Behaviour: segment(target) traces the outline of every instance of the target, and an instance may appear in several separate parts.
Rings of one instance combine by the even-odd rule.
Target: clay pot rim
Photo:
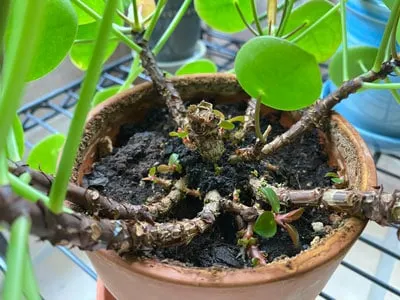
[[[195,268],[178,265],[163,263],[154,259],[137,260],[129,263],[123,259],[114,251],[102,250],[89,254],[97,256],[106,261],[110,262],[110,267],[117,265],[121,267],[122,272],[134,272],[154,279],[182,285],[209,287],[239,287],[263,284],[282,280],[293,279],[300,274],[310,271],[343,254],[351,247],[366,225],[367,221],[354,218],[350,218],[345,221],[343,226],[330,235],[321,240],[316,246],[300,253],[294,257],[273,262],[265,266],[243,269],[223,268]],[[331,118],[345,135],[349,138],[356,149],[357,154],[364,157],[362,169],[363,169],[362,188],[366,190],[376,184],[377,179],[374,164],[368,148],[355,129],[344,119],[339,115],[334,113]],[[114,96],[97,106],[91,113],[88,120],[96,117],[103,108],[112,105],[116,102],[123,101],[127,95],[152,89],[152,82],[146,82]],[[176,82],[182,79],[189,80],[207,79],[211,81],[215,78],[231,80],[235,78],[234,74],[198,74],[171,78],[172,82]]]

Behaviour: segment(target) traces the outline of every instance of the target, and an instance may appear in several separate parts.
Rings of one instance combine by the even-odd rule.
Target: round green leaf
[[[71,60],[75,66],[82,70],[86,70],[87,69],[94,50],[94,41],[96,37],[98,30],[99,22],[88,23],[90,24],[79,25],[76,40],[71,49],[70,56]],[[115,50],[118,44],[118,42],[112,34],[112,39],[108,42],[104,61],[106,61],[112,54]]]
[[[357,47],[352,47],[348,49],[348,64],[349,78],[353,78],[362,74],[365,72],[361,66],[362,64],[368,70],[373,66],[378,49],[376,48],[364,46],[359,46]],[[329,70],[328,70],[330,78],[336,86],[340,86],[343,81],[342,73],[343,65],[343,52],[339,50],[333,57],[329,66]]]
[[[260,99],[263,104],[276,109],[285,110],[297,110],[309,106],[319,97],[322,86],[322,82],[319,67],[314,56],[305,51],[299,47],[285,40],[279,38],[267,36],[252,38],[239,51],[236,57],[235,64],[235,71],[239,82],[243,89],[253,98]]]
[[[80,0],[95,11],[100,15],[103,15],[104,10],[105,6],[105,1],[101,0]],[[78,17],[78,21],[79,25],[81,25],[95,22],[95,19],[94,19],[84,11],[74,4],[73,5]]]
[[[261,236],[265,238],[269,238],[274,236],[276,234],[277,230],[277,225],[274,218],[274,214],[273,213],[269,211],[265,211],[258,217],[255,223],[254,227],[254,231]]]
[[[248,23],[252,23],[253,19],[251,4],[250,0],[195,0],[194,3],[196,11],[202,20],[209,26],[216,30],[228,33],[232,33],[237,32],[244,30],[246,26],[241,19],[239,14],[234,4],[237,3],[242,11],[244,16]]]
[[[94,107],[103,102],[112,96],[118,93],[120,86],[113,86],[106,88],[101,91],[97,92],[94,97],[92,103],[92,107]]]
[[[271,205],[272,209],[275,213],[279,213],[280,209],[280,202],[278,197],[273,189],[269,187],[262,187],[261,186],[260,191],[265,198],[269,203]]]
[[[212,61],[208,59],[202,59],[191,62],[190,62],[184,65],[177,70],[175,74],[178,75],[190,74],[207,73],[215,73],[217,72],[217,68],[216,64]]]
[[[45,13],[42,30],[37,43],[37,49],[33,58],[31,67],[27,77],[27,81],[35,80],[45,75],[57,67],[66,56],[71,47],[77,32],[78,23],[76,14],[69,0],[45,0],[47,7]]]
[[[341,42],[341,22],[340,13],[337,11],[331,15],[315,27],[297,42],[295,43],[303,49],[312,54],[316,57],[317,62],[323,62],[329,59],[337,50]],[[303,4],[293,11],[285,28],[284,34],[290,33],[304,23],[308,24],[303,29],[289,38],[292,40],[300,34],[308,27],[330,10],[334,5],[324,0],[313,0]]]
[[[57,162],[59,155],[60,151],[61,151],[65,141],[65,136],[61,134],[55,134],[47,137],[38,143],[34,146],[29,154],[27,161],[28,165],[33,169],[40,170],[46,173],[53,174],[56,172]]]

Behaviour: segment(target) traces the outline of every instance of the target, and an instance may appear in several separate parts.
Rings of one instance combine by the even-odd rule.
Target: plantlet
[[[66,244],[88,251],[104,249],[114,250],[121,255],[128,253],[138,255],[170,247],[186,247],[206,232],[214,230],[221,216],[232,215],[229,228],[237,230],[237,242],[246,261],[254,266],[266,265],[272,258],[261,249],[262,243],[269,243],[278,232],[278,225],[285,229],[296,247],[300,246],[299,233],[292,223],[300,220],[304,211],[311,206],[321,211],[340,210],[350,215],[368,219],[389,226],[400,224],[400,192],[385,193],[380,189],[361,191],[347,187],[344,179],[335,173],[326,173],[340,189],[325,187],[295,190],[282,184],[278,187],[266,184],[267,179],[280,176],[282,161],[269,159],[273,153],[294,142],[308,130],[316,127],[328,135],[331,131],[330,115],[334,105],[362,89],[391,89],[395,95],[400,84],[387,82],[390,74],[399,72],[400,62],[395,48],[400,7],[400,0],[394,0],[381,45],[378,49],[347,47],[344,0],[335,5],[323,0],[311,0],[294,8],[294,1],[287,0],[280,9],[276,1],[268,0],[266,24],[262,22],[254,1],[236,0],[194,0],[195,9],[205,23],[220,31],[235,32],[248,28],[254,36],[239,49],[233,70],[241,87],[250,97],[245,114],[227,119],[217,106],[205,100],[185,106],[180,94],[185,89],[174,84],[158,66],[155,58],[179,23],[191,3],[185,0],[169,26],[154,47],[150,48],[149,41],[167,1],[95,1],[14,1],[5,3],[8,13],[0,12],[4,18],[0,18],[0,67],[0,221],[10,226],[11,238],[7,258],[8,271],[3,292],[4,300],[19,299],[24,292],[36,299],[38,293],[27,249],[29,232],[55,245]],[[172,147],[172,137],[181,138],[183,150],[165,157],[164,148],[155,154],[155,159],[145,166],[139,178],[162,186],[165,191],[153,201],[135,205],[125,201],[120,203],[92,188],[79,187],[71,178],[76,161],[82,160],[85,142],[84,127],[90,109],[114,94],[128,89],[143,69],[151,77],[155,92],[163,99],[176,129],[168,129],[170,139],[165,144]],[[75,66],[87,71],[67,137],[54,135],[39,143],[29,155],[26,165],[21,162],[24,152],[21,125],[15,118],[25,82],[41,77],[56,67],[68,53]],[[126,44],[135,54],[127,79],[121,86],[114,86],[94,94],[103,63],[120,43]],[[270,120],[261,116],[263,105],[294,115],[293,110],[303,110],[299,119],[281,135],[274,131]],[[318,64],[333,56],[330,72],[339,89],[319,100],[322,82]],[[203,59],[182,67],[176,74],[215,72],[215,65]],[[186,195],[194,197],[202,206],[189,216],[175,218],[174,209],[187,200]],[[66,199],[85,213],[79,213],[63,205]],[[153,186],[140,181],[134,183],[143,188]],[[277,11],[283,9],[281,21],[277,22]],[[344,49],[334,55],[342,41]],[[111,137],[107,137],[107,142],[112,149]],[[150,166],[147,177],[141,178]],[[271,133],[275,139],[268,140]]]

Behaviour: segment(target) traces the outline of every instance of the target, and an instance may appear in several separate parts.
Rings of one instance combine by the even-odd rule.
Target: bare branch
[[[143,68],[148,72],[158,93],[165,99],[168,108],[171,115],[179,127],[183,127],[185,122],[186,109],[185,108],[182,100],[179,94],[171,82],[166,79],[158,66],[154,55],[145,40],[142,40],[137,43],[142,47],[142,51],[140,54],[141,59]]]
[[[393,72],[398,62],[393,60],[383,64],[380,71],[376,73],[371,71],[356,78],[345,82],[335,91],[323,99],[318,101],[312,106],[305,111],[300,120],[293,125],[290,129],[281,135],[276,137],[273,141],[264,146],[262,150],[263,155],[269,155],[271,154],[280,148],[291,143],[305,132],[315,126],[324,128],[323,118],[329,115],[332,108],[342,100],[346,98],[351,94],[354,93],[361,88],[363,82],[372,82],[379,79],[383,79]]]

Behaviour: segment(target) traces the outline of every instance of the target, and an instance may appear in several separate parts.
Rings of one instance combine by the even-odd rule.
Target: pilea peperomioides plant
[[[305,207],[339,211],[390,226],[400,224],[400,197],[398,192],[386,193],[379,189],[367,192],[326,187],[304,190],[294,190],[284,186],[270,185],[267,172],[278,173],[281,167],[268,162],[268,157],[279,149],[293,142],[311,128],[329,130],[327,119],[334,105],[363,88],[391,89],[397,96],[398,84],[376,82],[399,70],[400,62],[395,47],[400,8],[400,0],[395,0],[391,8],[391,14],[379,49],[347,49],[344,0],[335,5],[323,0],[310,0],[294,9],[294,0],[287,0],[280,6],[273,0],[267,2],[267,20],[265,27],[257,12],[256,1],[234,0],[194,0],[196,11],[206,24],[220,31],[235,32],[248,28],[255,36],[243,45],[237,54],[234,71],[241,86],[253,99],[249,101],[245,116],[226,117],[210,103],[205,101],[187,107],[172,83],[158,67],[155,58],[191,4],[191,0],[185,0],[168,29],[152,50],[147,44],[167,1],[161,0],[155,5],[153,1],[94,1],[74,0],[70,1],[6,0],[0,21],[1,92],[0,98],[0,220],[10,226],[11,235],[7,261],[8,269],[3,294],[5,299],[19,299],[23,292],[28,298],[37,299],[38,293],[27,252],[29,232],[54,244],[75,246],[88,251],[111,248],[120,254],[133,253],[138,255],[148,250],[189,244],[196,237],[212,229],[222,214],[233,215],[236,223],[238,244],[242,249],[242,255],[256,265],[268,264],[267,254],[258,249],[259,239],[273,237],[280,227],[287,232],[295,246],[299,247],[300,233],[292,223],[301,218]],[[143,70],[147,71],[157,91],[164,100],[175,126],[170,138],[178,137],[190,152],[200,153],[202,160],[213,166],[215,176],[219,176],[228,165],[256,163],[264,168],[247,171],[244,188],[236,185],[229,196],[215,189],[205,191],[189,185],[187,175],[190,166],[176,152],[170,155],[168,161],[152,166],[141,180],[165,190],[163,195],[143,204],[120,203],[92,188],[83,188],[69,181],[89,109],[114,94],[126,90]],[[25,82],[41,77],[58,65],[68,53],[77,67],[87,70],[77,106],[66,139],[56,136],[45,140],[31,152],[27,165],[20,162],[23,155],[23,139],[21,126],[15,119]],[[136,53],[128,78],[121,87],[112,87],[95,95],[95,88],[103,64],[121,40]],[[273,129],[271,125],[262,130],[260,112],[262,105],[285,111],[302,110],[300,119],[285,132],[268,141]],[[331,66],[334,81],[340,87],[324,99],[319,99],[322,83],[318,64],[332,57],[342,41],[343,50],[334,56]],[[193,219],[168,219],[172,209],[188,196],[204,202],[202,208]],[[201,61],[182,68],[176,73],[201,73],[204,66],[210,72],[216,69],[209,61]],[[113,153],[112,141],[105,139],[102,155]],[[65,199],[73,204],[73,210],[64,206]],[[281,21],[277,23],[278,10],[282,10]],[[340,177],[330,176],[338,182]],[[62,146],[62,153],[57,161]]]

